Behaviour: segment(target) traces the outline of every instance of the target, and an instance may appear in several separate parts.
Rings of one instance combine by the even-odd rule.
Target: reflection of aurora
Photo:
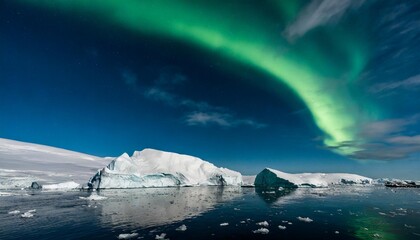
[[[391,223],[389,223],[385,217],[379,215],[375,212],[373,212],[350,220],[349,225],[353,228],[355,232],[355,236],[359,239],[373,239],[378,238],[376,239],[391,240],[400,240],[405,239],[397,232],[392,231],[393,228]]]
[[[106,224],[116,225],[127,224],[141,227],[158,226],[178,222],[189,218],[198,216],[208,211],[213,209],[219,204],[230,201],[242,194],[241,188],[203,187],[185,187],[183,188],[150,188],[138,189],[101,191],[99,195],[108,197],[109,198],[101,203],[102,216],[101,221]]]

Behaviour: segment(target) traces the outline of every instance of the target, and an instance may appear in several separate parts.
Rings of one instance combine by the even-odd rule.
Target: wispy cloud
[[[189,125],[218,125],[222,127],[227,127],[250,126],[256,128],[262,128],[267,126],[250,119],[243,119],[235,118],[232,114],[216,112],[194,112],[186,115],[186,123]]]
[[[138,79],[136,74],[129,70],[125,69],[121,71],[121,76],[125,84],[131,87],[135,87],[136,89],[137,85]]]
[[[164,103],[168,105],[174,106],[175,105],[179,105],[179,100],[177,96],[159,88],[155,87],[150,87],[152,88],[148,88],[144,93],[144,96],[149,99],[156,101],[158,101]]]
[[[228,108],[212,105],[207,102],[190,99],[176,94],[169,90],[174,88],[175,86],[184,84],[188,79],[185,75],[171,71],[163,71],[150,87],[142,88],[138,87],[138,80],[136,74],[126,70],[122,72],[122,77],[126,85],[138,92],[141,92],[144,97],[150,100],[158,102],[174,108],[183,108],[185,113],[184,121],[187,125],[194,126],[202,126],[213,125],[228,128],[242,126],[247,126],[255,128],[262,128],[267,126],[267,125],[248,118],[242,118],[238,117],[230,110]]]
[[[372,86],[369,90],[372,93],[382,93],[392,91],[398,89],[409,89],[416,88],[420,87],[420,74],[419,74],[406,79],[405,80],[392,82],[380,83],[377,84]]]
[[[418,114],[407,118],[383,120],[369,123],[362,127],[359,133],[359,137],[360,141],[345,142],[338,146],[331,147],[334,149],[357,149],[349,154],[349,157],[362,160],[393,160],[406,158],[415,153],[420,152],[420,135],[411,135],[407,134],[407,129],[417,124],[420,117]]]
[[[286,37],[291,40],[304,35],[309,31],[319,26],[325,25],[337,22],[349,9],[357,7],[361,5],[365,0],[314,0],[306,6],[300,13],[296,19],[286,28],[285,33]]]
[[[380,143],[376,144],[367,144],[361,145],[362,149],[351,154],[350,157],[361,160],[390,160],[405,159],[416,152],[420,152],[420,144],[416,145],[407,145],[403,144],[397,145],[391,145]]]
[[[387,140],[388,143],[396,144],[411,145],[419,145],[420,147],[420,135],[416,135],[414,136],[398,136],[392,137],[388,139]]]

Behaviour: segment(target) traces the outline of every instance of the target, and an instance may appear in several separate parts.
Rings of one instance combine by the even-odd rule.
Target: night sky
[[[81,0],[65,1],[0,0],[0,137],[48,145],[100,156],[116,156],[145,148],[152,148],[197,156],[218,165],[249,174],[256,174],[266,166],[288,172],[351,172],[373,177],[419,178],[420,164],[420,1],[315,0],[311,1],[194,1]]]

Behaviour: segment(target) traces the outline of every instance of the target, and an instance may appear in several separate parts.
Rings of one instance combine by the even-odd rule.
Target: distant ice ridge
[[[100,170],[89,181],[88,185],[92,188],[132,188],[155,187],[190,186],[199,186],[203,185],[212,186],[242,186],[242,175],[238,172],[223,168],[219,168],[208,162],[196,157],[151,149],[143,149],[145,150],[135,152],[131,157],[125,153],[111,161],[108,166]]]
[[[0,189],[18,189],[30,187],[33,181],[45,186],[54,184],[72,181],[79,184],[85,183],[98,169],[104,166],[109,160],[102,158],[58,148],[42,145],[11,140],[0,138]],[[65,187],[64,185],[52,186],[50,187]]]
[[[245,187],[254,187],[254,183],[255,181],[256,175],[247,175],[249,176],[243,175],[242,178],[243,178],[243,182],[242,186]]]
[[[276,188],[283,187],[287,188],[308,187],[328,187],[329,185],[352,184],[372,184],[372,179],[358,175],[354,174],[342,173],[306,173],[292,174],[283,172],[269,168],[266,168],[256,176],[254,183],[256,187],[263,187]]]
[[[72,181],[68,181],[70,182],[66,182],[57,184],[44,185],[43,184],[42,189],[47,190],[64,190],[75,189],[79,187],[81,185]]]

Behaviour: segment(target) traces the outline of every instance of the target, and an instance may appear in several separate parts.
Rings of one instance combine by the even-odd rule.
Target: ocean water
[[[392,239],[405,240],[420,239],[420,189],[392,189],[381,187],[361,187],[346,186],[324,189],[298,189],[290,191],[273,191],[250,188],[222,187],[201,187],[107,190],[100,191],[95,193],[80,191],[61,192],[31,191],[3,191],[0,195],[0,239],[118,239],[120,234],[133,234],[133,239],[156,239],[165,235],[164,239]],[[33,217],[24,218],[20,215],[34,208]],[[265,234],[255,231],[263,227],[269,232]],[[187,230],[181,231],[176,229],[185,224]],[[13,210],[19,210],[21,214],[9,214]]]

